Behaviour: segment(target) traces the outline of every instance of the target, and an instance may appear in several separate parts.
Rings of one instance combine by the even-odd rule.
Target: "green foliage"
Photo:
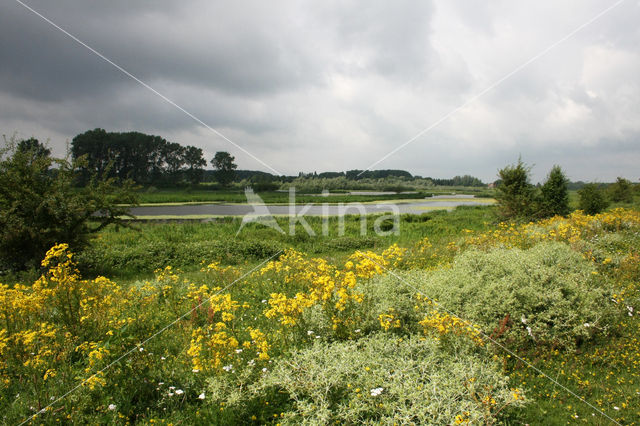
[[[568,215],[570,211],[569,202],[568,185],[569,181],[564,174],[560,166],[555,165],[551,170],[546,180],[541,189],[542,199],[542,208],[540,216],[545,217],[549,217],[557,215],[564,216]]]
[[[86,162],[80,168],[80,183],[88,182],[95,173],[101,177],[116,177],[122,179],[130,178],[139,184],[168,184],[173,185],[185,181],[193,184],[201,181],[206,163],[201,149],[191,146],[183,146],[177,143],[171,143],[159,136],[148,135],[138,132],[108,132],[98,128],[78,135],[72,140],[71,151],[74,159],[85,158]]]
[[[610,185],[608,189],[611,201],[616,202],[623,202],[628,203],[633,201],[632,183],[628,180],[622,177],[618,177],[616,182]]]
[[[246,394],[245,398],[229,398],[230,394],[221,387],[221,380],[212,380],[208,389],[214,404],[223,403],[238,415],[237,421],[249,416],[242,413],[250,398],[271,393],[284,395],[293,403],[283,409],[278,420],[282,424],[450,424],[455,420],[477,424],[493,424],[507,405],[523,406],[523,396],[508,389],[508,378],[503,375],[498,364],[485,356],[475,355],[463,346],[449,351],[443,349],[435,339],[412,336],[403,339],[391,334],[378,333],[355,341],[329,343],[319,342],[275,363]]]
[[[527,220],[531,218],[537,210],[536,189],[530,182],[530,174],[531,168],[519,159],[517,164],[507,166],[499,171],[500,182],[497,187],[496,198],[498,202],[499,213],[505,218],[523,219]]]
[[[235,158],[227,152],[218,151],[210,162],[215,169],[215,176],[217,181],[223,186],[229,186],[234,179],[237,166],[234,162]]]
[[[407,279],[416,285],[425,295],[437,299],[442,306],[454,313],[481,326],[484,331],[495,338],[508,342],[513,347],[535,345],[571,349],[581,342],[589,339],[595,334],[605,334],[610,331],[615,311],[610,298],[612,291],[600,277],[591,263],[563,243],[541,243],[528,250],[512,249],[497,249],[489,252],[469,251],[457,257],[451,269],[442,270],[432,274],[415,273]]]
[[[111,223],[121,223],[119,217],[126,214],[126,208],[117,206],[118,200],[135,203],[131,182],[117,182],[114,178],[103,181],[91,180],[85,188],[78,189],[73,185],[80,165],[76,162],[71,163],[66,159],[50,158],[48,149],[38,144],[18,144],[13,140],[5,140],[5,147],[0,150],[0,269],[19,269],[36,265],[50,247],[57,243],[67,242],[76,250],[85,245],[89,234],[99,231]]]
[[[584,211],[587,214],[593,215],[600,213],[607,208],[609,204],[602,192],[596,184],[591,183],[584,186],[578,191],[579,197],[579,209]]]

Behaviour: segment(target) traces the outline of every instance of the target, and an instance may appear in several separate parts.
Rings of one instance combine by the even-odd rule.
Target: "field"
[[[330,219],[324,236],[322,218],[306,218],[317,236],[309,236],[299,224],[292,236],[253,223],[239,231],[240,219],[225,218],[208,223],[136,223],[137,229],[107,227],[85,252],[72,255],[63,244],[52,248],[43,264],[43,276],[21,285],[6,280],[0,291],[0,375],[2,390],[0,402],[3,423],[43,423],[240,424],[411,423],[454,424],[599,424],[640,422],[640,295],[640,213],[633,208],[615,209],[597,216],[573,215],[529,224],[500,223],[491,207],[459,207],[453,211],[401,216],[399,233],[381,236],[372,232],[376,216],[346,218],[341,236],[338,219]],[[286,218],[277,218],[282,229],[289,230]]]

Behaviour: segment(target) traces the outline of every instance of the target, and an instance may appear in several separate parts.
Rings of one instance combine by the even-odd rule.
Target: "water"
[[[420,214],[436,209],[451,209],[463,205],[478,206],[491,204],[494,200],[486,199],[478,199],[468,195],[453,195],[451,196],[436,196],[421,200],[399,203],[394,203],[393,200],[373,204],[355,203],[349,203],[333,205],[324,205],[320,204],[310,205],[277,205],[217,204],[180,205],[170,206],[148,206],[131,208],[129,212],[135,216],[241,216],[248,214],[270,214],[275,216],[290,215],[306,215],[310,216],[356,214],[389,213],[394,212]]]

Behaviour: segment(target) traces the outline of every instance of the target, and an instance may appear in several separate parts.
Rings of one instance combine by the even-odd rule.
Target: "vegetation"
[[[32,139],[27,141],[5,140],[5,146],[0,151],[0,270],[14,270],[36,265],[50,247],[60,241],[68,242],[77,251],[86,244],[89,235],[98,232],[113,223],[122,224],[121,216],[126,215],[126,209],[117,205],[116,201],[136,202],[130,181],[119,182],[114,178],[104,180],[90,179],[82,190],[75,189],[74,181],[83,163],[51,158],[49,148]]]
[[[229,186],[234,179],[237,166],[234,162],[235,158],[227,152],[220,151],[216,153],[214,157],[211,161],[211,163],[215,170],[215,176],[218,183],[224,187]]]
[[[484,424],[565,423],[579,419],[638,423],[640,304],[640,212],[620,208],[594,215],[568,211],[568,180],[556,165],[539,191],[530,183],[530,169],[521,161],[500,171],[499,207],[460,207],[453,211],[400,216],[400,233],[375,234],[382,216],[307,217],[308,228],[283,217],[274,219],[285,232],[235,218],[222,218],[206,223],[138,223],[136,229],[119,227],[124,208],[114,202],[133,202],[132,181],[98,180],[97,176],[112,176],[110,168],[88,169],[88,156],[81,155],[73,162],[51,158],[48,148],[34,139],[17,143],[9,141],[0,156],[0,251],[4,264],[24,266],[32,256],[44,255],[34,278],[4,274],[0,290],[0,410],[3,423],[77,423],[270,424],[383,423]],[[388,175],[302,176],[296,179],[312,190],[345,183],[373,185],[432,182],[388,170]],[[633,202],[632,185],[620,179],[608,192],[620,203]],[[579,203],[603,197],[596,186],[583,186]],[[232,155],[220,152],[219,171],[235,172]],[[226,201],[243,196],[242,192],[212,192]],[[286,193],[266,192],[266,199],[288,201]],[[330,201],[355,199],[349,195],[333,195]],[[228,175],[219,179],[220,186],[232,185]],[[387,229],[395,225],[388,218],[380,227]],[[425,197],[420,193],[388,196]],[[304,200],[326,201],[310,194]],[[271,183],[258,176],[254,183]],[[500,215],[513,221],[498,222]]]
[[[570,214],[569,201],[569,192],[568,187],[569,181],[564,174],[560,166],[555,165],[551,170],[546,180],[541,188],[541,217],[564,216]]]
[[[283,235],[255,224],[243,230],[232,244],[253,241],[280,243],[269,262],[256,264],[273,253],[208,253],[199,266],[184,253],[187,242],[233,240],[232,233],[238,222],[230,219],[212,224],[144,225],[141,237],[173,244],[175,262],[184,261],[187,268],[183,273],[165,264],[152,275],[131,276],[119,284],[107,278],[81,279],[78,269],[87,258],[71,256],[65,244],[50,249],[42,265],[47,271],[31,285],[0,286],[0,319],[1,382],[0,410],[6,423],[19,422],[43,409],[35,421],[112,422],[258,423],[349,422],[523,423],[560,422],[604,417],[522,363],[521,359],[550,374],[620,423],[640,421],[633,398],[638,389],[638,299],[640,214],[620,209],[593,217],[578,213],[525,224],[495,223],[491,208],[466,208],[420,216],[403,216],[401,236],[362,237],[355,217],[346,225],[346,236],[335,238],[337,223],[330,223],[331,237],[315,239]],[[108,226],[100,234],[95,253],[113,245],[104,262],[125,246],[140,244],[140,253],[149,252],[141,265],[159,256],[129,230],[118,232]],[[314,247],[323,257],[309,257],[298,250]],[[55,399],[77,385],[80,379],[84,385],[59,402]],[[328,245],[332,239],[345,245]]]
[[[619,202],[630,203],[633,199],[632,185],[630,181],[624,178],[618,177],[615,183],[614,183],[608,187],[611,201],[615,202]]]
[[[202,178],[206,162],[203,157],[202,149],[191,146],[183,146],[177,143],[169,142],[159,136],[148,135],[137,132],[108,132],[98,128],[78,135],[72,139],[71,152],[74,160],[85,159],[80,169],[80,184],[87,184],[93,176],[109,178],[130,179],[139,184],[155,185],[166,184],[175,185],[183,181],[191,183],[198,183]]]
[[[579,197],[579,209],[588,214],[597,214],[605,210],[609,204],[603,193],[596,184],[591,183],[586,185],[578,191]]]
[[[532,217],[537,208],[536,189],[534,185],[530,182],[530,174],[531,168],[520,160],[519,158],[517,164],[507,166],[499,171],[500,184],[497,187],[496,198],[498,202],[500,215],[505,218],[512,218],[528,220]]]

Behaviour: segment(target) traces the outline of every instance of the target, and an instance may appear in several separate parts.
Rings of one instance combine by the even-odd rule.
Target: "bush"
[[[108,223],[121,223],[119,217],[127,213],[127,208],[116,203],[136,203],[131,181],[118,182],[114,179],[99,181],[93,178],[85,188],[76,188],[74,182],[78,175],[80,161],[71,163],[66,159],[55,159],[49,156],[49,150],[38,143],[17,143],[12,139],[5,141],[5,147],[0,149],[0,269],[12,269],[16,270],[35,265],[55,243],[68,243],[72,248],[77,250],[86,244],[88,235],[103,229]]]
[[[579,209],[584,211],[586,214],[593,215],[600,213],[607,208],[609,204],[596,184],[591,183],[586,185],[578,191],[579,197]]]
[[[531,168],[518,159],[518,164],[507,166],[499,171],[500,182],[497,187],[496,196],[499,214],[506,218],[512,218],[529,220],[537,210],[536,189],[530,182],[530,172]]]
[[[549,217],[557,215],[564,216],[568,215],[570,211],[569,206],[568,183],[570,183],[558,165],[553,167],[541,189],[542,201],[542,209],[539,216],[544,217]]]
[[[470,250],[457,257],[451,269],[440,270],[434,273],[416,272],[405,275],[407,281],[429,298],[436,299],[445,308],[464,319],[479,325],[485,333],[515,346],[541,345],[572,350],[583,341],[591,338],[596,333],[606,334],[610,329],[616,311],[610,298],[613,291],[604,284],[591,263],[562,243],[541,243],[528,250],[512,249],[498,249],[488,252]],[[378,303],[386,306],[395,298],[400,298],[388,293],[404,293],[408,286],[391,277],[385,277],[377,285],[387,289],[379,291]]]
[[[507,405],[519,406],[525,402],[520,390],[508,388],[508,378],[503,375],[499,365],[489,357],[471,353],[461,348],[456,352],[444,350],[435,339],[414,336],[403,339],[382,332],[356,341],[330,343],[317,342],[312,346],[294,353],[290,358],[277,360],[255,385],[251,385],[246,397],[228,400],[228,395],[219,378],[211,380],[208,392],[214,405],[222,403],[242,419],[243,406],[251,403],[251,394],[255,399],[267,395],[279,394],[291,401],[282,412],[278,421],[283,424],[451,424],[455,423],[492,424]]]
[[[616,182],[608,187],[610,199],[614,202],[624,202],[628,203],[633,201],[632,185],[630,181],[621,177],[618,177]]]

